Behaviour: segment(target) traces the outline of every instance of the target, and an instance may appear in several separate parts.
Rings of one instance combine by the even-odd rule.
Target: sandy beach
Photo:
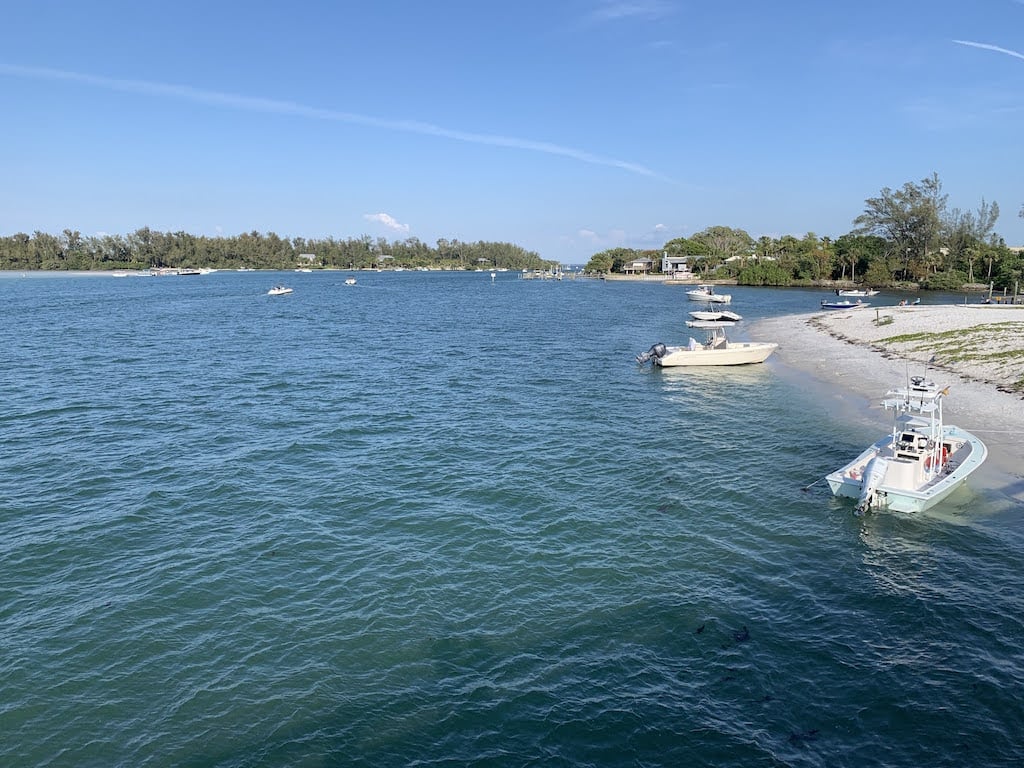
[[[944,409],[947,422],[956,424],[980,436],[989,448],[989,465],[1015,478],[1024,480],[1024,306],[956,305],[921,305],[874,307],[788,316],[759,321],[751,326],[751,339],[779,341],[777,356],[785,365],[813,376],[820,384],[863,399],[863,406],[880,425],[890,423],[877,404],[887,388],[924,371],[938,383],[951,385]],[[1024,483],[1013,483],[1020,490],[1010,494],[1024,501]]]

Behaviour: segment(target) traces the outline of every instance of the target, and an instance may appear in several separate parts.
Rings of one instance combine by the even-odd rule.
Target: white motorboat
[[[713,285],[698,285],[695,289],[687,291],[687,295],[690,300],[714,303],[731,303],[731,295],[727,294],[715,294]]]
[[[268,290],[267,295],[274,296],[289,294],[293,292],[292,288],[281,285],[277,285]]]
[[[899,512],[922,512],[940,502],[963,483],[987,458],[987,448],[979,438],[956,426],[943,423],[942,403],[950,388],[939,388],[924,376],[914,376],[906,385],[887,392],[881,405],[894,413],[892,432],[870,446],[851,462],[829,474],[826,479],[834,495],[859,499],[855,510],[860,514],[871,509],[887,509]]]
[[[869,289],[865,290],[855,289],[846,289],[848,290],[837,289],[835,292],[837,296],[855,298],[859,297],[863,298],[875,296],[879,294],[878,290]]]
[[[708,330],[707,338],[703,345],[691,336],[688,346],[668,346],[662,343],[656,343],[646,352],[637,355],[636,360],[640,365],[649,361],[654,365],[662,367],[691,366],[718,366],[760,363],[767,359],[777,348],[779,344],[766,342],[730,342],[725,335],[725,328],[732,323],[696,320],[687,322],[688,327]]]
[[[742,316],[734,312],[727,310],[698,310],[689,313],[691,317],[697,320],[707,321],[728,322],[733,323],[741,320]]]
[[[852,303],[848,298],[838,301],[821,300],[821,308],[829,310],[856,309],[871,306],[868,304],[859,299]]]
[[[356,285],[356,278],[352,277],[349,277],[344,280],[345,285]]]

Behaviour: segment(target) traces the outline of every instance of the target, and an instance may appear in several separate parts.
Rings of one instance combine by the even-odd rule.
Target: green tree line
[[[588,272],[615,272],[637,259],[650,258],[654,271],[660,271],[662,254],[686,258],[689,268],[704,279],[734,279],[741,285],[812,285],[827,281],[853,281],[879,287],[912,284],[928,289],[956,290],[970,284],[993,284],[996,288],[1013,290],[1024,284],[1024,254],[1007,246],[994,230],[999,214],[999,205],[982,200],[975,212],[950,208],[937,173],[917,183],[909,182],[898,190],[883,188],[879,196],[869,198],[850,232],[834,240],[808,233],[801,238],[790,236],[753,238],[745,231],[724,226],[712,226],[688,238],[676,238],[653,250],[611,249],[594,255],[586,266]]]
[[[415,238],[394,241],[366,236],[341,240],[330,237],[322,239],[284,238],[272,233],[251,232],[232,237],[205,237],[182,232],[160,232],[144,227],[128,235],[83,236],[80,232],[65,229],[60,235],[38,232],[0,237],[0,270],[109,270],[158,268],[287,269],[310,265],[323,268],[358,269],[400,267],[414,269],[422,267],[451,269],[504,268],[512,270],[551,268],[556,263],[542,260],[538,254],[509,243],[479,241],[470,243],[444,239],[431,246]]]

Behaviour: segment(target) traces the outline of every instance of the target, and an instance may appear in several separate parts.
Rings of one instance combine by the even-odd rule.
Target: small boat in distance
[[[871,306],[859,299],[855,302],[851,302],[847,298],[840,301],[821,300],[821,305],[822,309],[834,310],[849,309],[856,309]]]
[[[869,289],[865,290],[855,289],[849,289],[845,290],[839,289],[835,290],[836,295],[842,297],[849,297],[853,298],[860,297],[872,297],[879,294],[878,290]]]
[[[697,310],[689,313],[691,317],[697,320],[707,321],[728,322],[733,323],[741,320],[742,316],[734,312],[727,310]]]
[[[281,285],[277,285],[268,290],[267,295],[274,296],[289,294],[293,292],[292,288]]]
[[[724,329],[733,323],[695,320],[687,322],[687,327],[700,328],[708,331],[706,342],[701,344],[691,337],[687,346],[668,346],[662,343],[656,343],[647,351],[636,356],[637,363],[642,365],[649,361],[654,365],[661,367],[692,366],[718,366],[760,363],[767,359],[777,348],[779,344],[766,342],[728,342]]]
[[[349,277],[344,280],[345,285],[356,285],[356,278],[352,277]]]
[[[894,413],[892,432],[865,449],[856,459],[826,476],[833,495],[859,499],[856,508],[857,515],[872,509],[887,509],[899,512],[921,512],[939,503],[963,483],[987,458],[987,448],[980,439],[956,426],[943,423],[942,403],[950,387],[939,388],[923,376],[914,376],[905,386],[888,390],[881,405]]]
[[[714,303],[731,303],[731,295],[727,294],[715,294],[713,285],[699,285],[694,289],[687,291],[687,296],[690,300]]]

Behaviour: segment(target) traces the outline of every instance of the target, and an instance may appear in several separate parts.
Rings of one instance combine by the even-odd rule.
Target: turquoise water
[[[658,766],[1018,765],[1024,758],[1023,512],[1002,487],[971,483],[934,515],[856,517],[817,480],[876,436],[842,415],[773,357],[763,366],[731,370],[649,370],[632,361],[655,341],[685,341],[686,302],[679,287],[596,281],[526,281],[513,274],[367,273],[347,287],[342,274],[219,273],[191,278],[29,277],[0,279],[3,307],[0,438],[0,764],[16,766]],[[749,319],[816,309],[820,291],[733,288],[733,308]],[[296,288],[288,297],[268,297],[265,290],[281,280]]]

